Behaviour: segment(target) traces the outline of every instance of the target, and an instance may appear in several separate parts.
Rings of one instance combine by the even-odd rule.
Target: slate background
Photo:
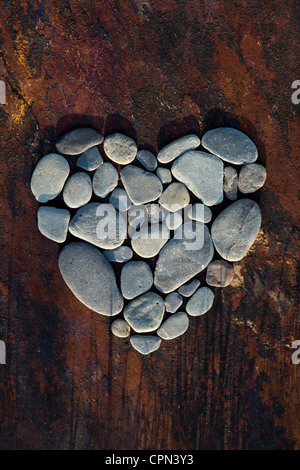
[[[7,86],[7,104],[0,106],[1,163],[0,168],[0,297],[0,338],[7,344],[7,365],[0,368],[0,449],[299,449],[299,367],[291,362],[291,341],[300,339],[297,267],[299,212],[298,196],[299,176],[299,106],[291,102],[291,83],[299,78],[299,4],[291,0],[282,1],[144,0],[70,0],[10,1],[0,0],[0,73]],[[155,150],[188,132],[195,132],[201,136],[206,129],[224,125],[236,127],[250,136],[259,148],[259,161],[267,166],[268,180],[258,196],[263,218],[262,229],[258,239],[246,258],[235,265],[236,278],[233,286],[217,291],[213,310],[202,318],[193,318],[187,334],[172,342],[164,342],[159,351],[148,357],[140,357],[127,342],[109,335],[110,320],[99,316],[80,304],[62,281],[57,264],[59,247],[39,234],[36,225],[37,203],[29,191],[30,176],[40,156],[53,149],[56,134],[84,123],[109,133],[118,129],[136,138],[139,146]]]

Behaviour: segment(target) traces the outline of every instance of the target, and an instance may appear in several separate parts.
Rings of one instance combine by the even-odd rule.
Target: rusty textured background
[[[42,0],[38,1],[0,0],[1,43],[0,73],[7,86],[7,104],[0,106],[1,160],[0,169],[1,295],[0,338],[7,343],[7,365],[0,368],[0,449],[300,449],[299,408],[299,367],[291,363],[291,341],[300,338],[297,267],[299,212],[299,106],[291,102],[291,83],[299,78],[299,3],[295,0],[241,1],[187,0]],[[235,265],[236,279],[232,287],[217,291],[213,311],[201,318],[192,318],[188,333],[177,340],[164,343],[158,352],[143,358],[131,348],[129,341],[113,338],[109,335],[110,320],[99,316],[83,306],[62,281],[57,264],[59,246],[40,235],[36,226],[37,203],[29,191],[30,176],[39,157],[52,149],[56,134],[78,125],[89,124],[108,133],[114,130],[124,131],[137,139],[139,146],[156,150],[173,139],[191,131],[202,135],[205,130],[220,125],[234,126],[248,134],[258,146],[260,162],[267,166],[268,179],[259,197],[264,220],[260,236],[247,257]]]

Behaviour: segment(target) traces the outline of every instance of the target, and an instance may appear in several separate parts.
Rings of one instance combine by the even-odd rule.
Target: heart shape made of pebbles
[[[107,316],[124,316],[114,320],[111,326],[112,333],[119,337],[130,337],[131,345],[142,354],[148,354],[158,349],[162,340],[171,340],[185,333],[189,324],[189,316],[199,316],[209,311],[213,305],[214,293],[211,287],[225,287],[231,283],[234,273],[231,262],[242,260],[255,240],[261,227],[261,212],[258,204],[248,197],[237,200],[238,194],[251,194],[263,186],[266,178],[266,169],[256,162],[258,154],[255,144],[243,133],[236,129],[223,127],[208,131],[200,138],[196,135],[187,135],[172,142],[160,150],[157,156],[147,150],[139,150],[134,140],[118,132],[105,137],[95,129],[84,127],[67,132],[57,139],[56,151],[41,158],[32,174],[31,189],[35,197],[42,204],[38,210],[38,228],[44,236],[58,243],[65,243],[68,233],[80,240],[67,243],[59,254],[59,269],[66,283],[80,301],[95,312]],[[211,207],[222,203],[224,193],[230,204],[212,221],[210,231],[207,225],[212,219]],[[67,208],[57,208],[51,203],[55,198],[62,199]],[[207,267],[205,285],[200,287],[199,274]],[[118,279],[112,266],[123,263]],[[70,171],[75,156],[79,156],[76,163],[80,171]],[[222,258],[213,260],[215,253]],[[101,147],[105,162],[98,147],[103,143]],[[198,150],[201,144],[204,150]]]

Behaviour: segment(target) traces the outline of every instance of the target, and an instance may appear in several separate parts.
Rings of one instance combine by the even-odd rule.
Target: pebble
[[[232,167],[228,166],[224,168],[224,184],[223,186],[224,192],[227,198],[233,201],[237,199],[238,180],[237,171]]]
[[[261,212],[257,203],[248,199],[242,199],[233,203],[218,215],[212,224],[211,233],[214,245],[218,253],[225,259],[229,261],[239,261],[244,257],[251,246],[254,242],[259,232],[261,224]]]
[[[176,140],[167,145],[160,150],[158,154],[157,158],[160,163],[167,163],[172,161],[180,156],[184,153],[191,150],[196,149],[200,144],[200,139],[197,135],[190,134]]]
[[[111,194],[109,199],[109,203],[115,207],[119,212],[126,212],[131,206],[132,205],[130,200],[125,190],[121,188],[115,188]]]
[[[166,226],[169,230],[175,230],[179,228],[182,224],[182,215],[178,212],[175,212],[167,214],[165,222]]]
[[[217,204],[223,196],[223,162],[217,157],[201,151],[191,151],[184,154],[173,163],[171,171],[174,177],[186,185],[205,205],[210,206]]]
[[[121,179],[127,193],[131,201],[136,205],[140,204],[144,204],[158,199],[162,192],[162,184],[158,177],[151,173],[133,165],[129,165],[121,170]]]
[[[224,127],[211,130],[205,133],[202,139],[202,145],[211,152],[229,163],[238,164],[252,163],[257,160],[258,154],[257,149],[254,143],[242,132],[232,128]]]
[[[156,170],[157,175],[163,184],[170,183],[171,183],[172,179],[172,175],[169,169],[160,167]]]
[[[111,330],[114,335],[120,338],[125,338],[129,336],[130,332],[130,327],[126,321],[122,319],[118,319],[114,321],[111,326]]]
[[[93,182],[93,189],[95,194],[100,197],[104,198],[117,186],[118,182],[118,173],[116,169],[112,164],[108,162],[104,162],[97,170],[94,175]]]
[[[218,260],[211,262],[208,266],[206,276],[206,283],[211,286],[220,287],[225,287],[229,285],[232,281],[234,276],[234,271],[232,265],[226,261],[222,260]]]
[[[148,219],[149,223],[155,224],[165,220],[166,216],[165,210],[158,204],[153,204],[150,203],[145,205],[147,212]]]
[[[121,246],[113,250],[104,250],[103,253],[106,258],[111,262],[125,263],[126,262],[132,258],[133,254],[133,252],[131,248],[127,246]]]
[[[158,336],[165,340],[171,340],[180,336],[185,333],[189,326],[189,322],[188,315],[184,312],[178,312],[167,319],[160,327],[157,331]]]
[[[45,203],[55,198],[60,193],[69,174],[70,169],[67,160],[59,154],[52,153],[43,157],[38,163],[33,173],[31,180],[31,190],[37,200],[42,203]]]
[[[193,281],[180,287],[178,291],[179,293],[180,294],[185,297],[189,297],[194,294],[194,293],[198,288],[200,285],[200,281],[196,279],[193,280]],[[210,264],[211,266],[211,263]]]
[[[70,214],[68,210],[64,209],[59,209],[54,207],[46,206],[41,206],[38,210],[37,216],[38,220],[38,228],[41,233],[46,237],[54,241],[59,243],[63,243],[66,239],[68,231],[68,227],[70,219]]]
[[[131,261],[123,266],[121,273],[121,291],[123,295],[126,299],[132,299],[150,290],[153,284],[153,275],[151,270],[149,266],[146,262],[142,261]]]
[[[214,293],[209,287],[203,287],[198,289],[195,293],[189,300],[187,303],[186,308],[187,313],[192,316],[198,316],[202,315],[208,311],[212,307],[214,299]]]
[[[95,146],[101,144],[103,140],[103,135],[98,131],[94,129],[87,127],[83,127],[81,128],[75,129],[68,132],[59,137],[56,144],[56,148],[58,152],[63,154],[70,155],[76,155],[80,154],[84,152],[90,148]]]
[[[174,291],[199,273],[204,270],[213,258],[214,250],[210,234],[206,225],[199,222],[189,222],[184,224],[174,233],[174,237],[161,249],[155,269],[154,283],[158,290],[164,293],[168,293]],[[182,231],[184,235],[182,239],[177,238]]]
[[[130,339],[131,345],[139,352],[144,355],[146,355],[155,351],[160,347],[161,342],[161,338],[157,337],[158,336],[142,335],[133,335]]]
[[[72,175],[67,181],[64,188],[63,193],[63,197],[65,204],[71,208],[77,208],[82,206],[86,204],[90,201],[92,194],[92,183],[90,178],[88,174],[83,172],[79,172]]]
[[[169,230],[164,226],[159,224],[155,224],[148,227],[144,227],[138,232],[130,234],[131,238],[132,238],[131,242],[132,248],[138,255],[144,258],[151,258],[157,255],[165,244],[166,244],[169,238]]]
[[[164,316],[165,308],[164,302],[161,297],[157,294],[153,292],[149,292],[138,297],[133,300],[125,307],[124,312],[124,318],[129,324],[135,332],[140,333],[144,333],[151,332],[157,329],[160,325]]]
[[[137,206],[133,205],[128,211],[128,219],[129,225],[128,230],[130,237],[143,227],[147,227],[148,223],[148,214],[147,209],[145,205],[141,205]]]
[[[181,183],[175,183],[177,182],[171,184],[164,190],[159,199],[159,204],[166,209],[171,212],[175,212],[185,207],[189,204],[190,198],[189,193],[185,185]]]
[[[123,165],[127,165],[133,161],[137,154],[137,145],[131,138],[119,133],[115,133],[108,136],[104,139],[104,150],[108,158],[117,163]]]
[[[97,147],[92,147],[84,152],[78,159],[77,161],[77,165],[85,170],[89,171],[93,171],[97,169],[103,162],[103,159]]]
[[[157,167],[157,160],[154,154],[151,152],[147,150],[141,150],[137,152],[137,158],[140,163],[148,170],[150,171],[154,171]]]
[[[123,308],[123,298],[117,287],[115,274],[109,262],[98,249],[93,246],[83,242],[75,242],[67,245],[63,248],[59,256],[59,268],[65,282],[77,298],[85,305],[97,313],[107,316],[114,316],[121,312]]]
[[[203,223],[208,223],[211,221],[212,217],[212,213],[210,209],[208,207],[203,204],[199,203],[195,203],[189,210],[187,215],[190,219],[202,222]]]
[[[266,170],[261,164],[252,164],[246,165],[241,168],[239,175],[238,183],[238,187],[241,192],[245,194],[252,193],[256,191],[261,188],[264,184],[267,176]]]
[[[182,297],[177,293],[176,292],[172,292],[165,297],[165,301],[166,311],[170,313],[175,313],[181,305],[182,305],[183,301]]]
[[[114,207],[108,204],[94,203],[90,203],[78,209],[78,210],[72,219],[69,226],[69,231],[75,236],[104,249],[114,249],[122,245],[126,237],[127,231],[126,223],[122,215],[117,212]]]

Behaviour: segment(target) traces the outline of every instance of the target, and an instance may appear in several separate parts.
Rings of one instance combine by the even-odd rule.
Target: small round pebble
[[[113,250],[104,250],[103,253],[106,258],[111,262],[125,263],[126,262],[132,258],[133,254],[133,252],[131,248],[127,246],[121,246]]]
[[[90,201],[92,194],[92,183],[90,178],[88,174],[83,172],[79,172],[72,175],[67,181],[64,188],[63,193],[63,198],[66,205],[71,208],[77,208],[82,206],[86,204]]]
[[[256,191],[261,188],[264,184],[267,176],[266,170],[263,166],[259,164],[254,163],[247,165],[243,166],[240,171],[238,181],[238,187],[241,192],[245,194],[252,193]]]
[[[178,291],[179,293],[180,294],[185,297],[189,297],[194,294],[194,293],[198,288],[200,285],[200,281],[196,279],[193,280],[193,281],[180,287]]]
[[[172,181],[172,175],[170,170],[166,168],[159,167],[156,172],[158,176],[163,184],[171,183]]]
[[[211,262],[208,266],[206,276],[206,281],[210,286],[221,287],[225,287],[229,285],[232,281],[234,276],[234,271],[232,265],[226,261],[222,260],[218,260]]]
[[[112,164],[108,162],[103,162],[97,170],[94,175],[93,182],[93,187],[94,193],[98,196],[102,198],[106,197],[118,184],[118,172]]]
[[[120,338],[125,338],[129,336],[130,332],[130,327],[126,321],[122,319],[118,319],[114,321],[111,326],[111,330],[114,335]]]
[[[124,318],[134,330],[138,333],[145,333],[153,331],[157,329],[160,325],[162,321],[165,310],[164,300],[157,294],[153,292],[148,292],[134,299],[125,307],[124,312]]]
[[[166,226],[169,230],[175,230],[177,229],[181,226],[182,222],[182,215],[178,212],[172,212],[168,214],[167,214],[165,222]]]
[[[103,162],[103,159],[97,147],[92,147],[84,152],[78,159],[77,161],[77,165],[85,170],[89,171],[93,171],[97,169]]]
[[[175,313],[182,304],[183,302],[182,296],[175,292],[174,292],[169,294],[165,297],[165,301],[166,311],[170,313]]]
[[[121,272],[121,291],[123,295],[126,299],[132,299],[136,297],[141,295],[146,292],[152,287],[153,283],[153,275],[151,270],[149,266],[146,262],[142,261],[132,261],[125,264]]]
[[[144,355],[150,354],[151,353],[157,350],[160,346],[162,340],[158,336],[142,335],[133,335],[130,339],[131,345],[140,353]]]
[[[189,204],[190,198],[189,193],[185,185],[181,183],[172,183],[166,188],[162,194],[159,199],[159,203],[165,208],[171,212],[175,212]]]
[[[195,293],[189,300],[187,303],[186,308],[187,313],[192,316],[198,316],[202,315],[208,311],[212,306],[214,299],[214,293],[209,287],[203,287],[198,289]]]
[[[190,219],[199,221],[204,223],[208,223],[211,221],[212,217],[212,213],[209,207],[208,207],[203,204],[199,203],[195,203],[189,210],[188,212],[188,216]]]
[[[130,138],[120,133],[115,133],[108,136],[104,139],[104,150],[108,158],[115,162],[119,164],[126,165],[132,162],[136,156],[137,152],[137,146],[135,142]]]
[[[31,190],[37,200],[42,203],[45,203],[55,198],[60,193],[69,174],[70,169],[67,160],[59,154],[52,153],[43,157],[38,163],[33,173],[31,180]]]
[[[113,205],[119,212],[126,212],[131,206],[132,205],[130,200],[125,190],[121,188],[115,188],[111,194],[109,199],[109,203]]]
[[[46,237],[56,242],[62,243],[66,240],[70,218],[70,214],[68,210],[64,209],[59,209],[54,207],[46,206],[41,206],[38,210],[37,216],[38,218],[38,228],[41,233]]]
[[[174,314],[167,319],[160,327],[157,331],[158,336],[165,340],[171,340],[178,337],[185,333],[188,328],[189,324],[189,320],[188,315],[184,312],[179,312]]]
[[[154,154],[151,152],[147,150],[141,150],[137,152],[137,158],[140,162],[146,169],[150,171],[154,171],[157,167],[157,160]]]

